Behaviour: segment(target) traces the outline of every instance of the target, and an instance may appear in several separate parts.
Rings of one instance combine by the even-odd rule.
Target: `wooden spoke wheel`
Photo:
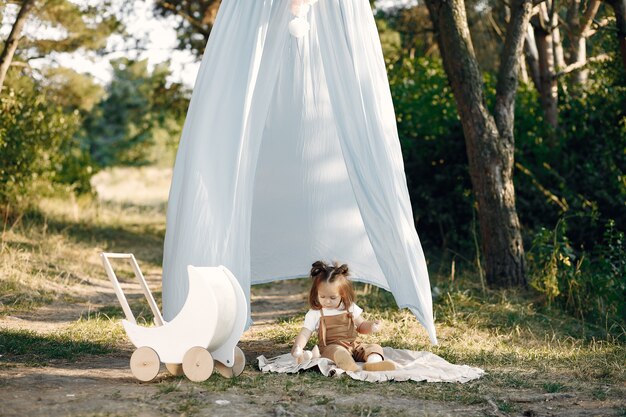
[[[238,376],[242,373],[246,363],[246,359],[244,354],[242,350],[237,346],[235,346],[234,351],[234,364],[230,367],[223,364],[219,362],[215,362],[215,367],[220,374],[221,375],[226,378],[232,378]]]
[[[139,348],[133,352],[130,361],[130,367],[133,375],[139,380],[143,382],[152,381],[158,374],[160,367],[160,360],[158,354],[150,347],[145,346]]]
[[[186,352],[184,356],[182,366],[185,376],[192,381],[197,382],[201,382],[207,380],[212,374],[214,367],[214,362],[212,356],[209,351],[201,347],[193,347]]]
[[[174,376],[181,376],[184,374],[182,366],[182,364],[166,363],[165,366],[169,373]]]

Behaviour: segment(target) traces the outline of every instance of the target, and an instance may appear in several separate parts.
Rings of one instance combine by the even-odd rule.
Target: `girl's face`
[[[342,301],[341,296],[339,290],[339,284],[336,282],[320,282],[318,289],[318,301],[323,308],[338,308]]]

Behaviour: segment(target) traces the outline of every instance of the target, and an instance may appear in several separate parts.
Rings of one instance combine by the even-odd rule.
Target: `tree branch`
[[[493,16],[493,13],[489,12],[488,15],[489,21],[491,25],[495,32],[501,40],[505,40],[505,37],[502,30],[499,26],[495,20]]]
[[[569,211],[569,207],[565,199],[561,200],[553,193],[541,184],[539,182],[529,169],[528,169],[518,162],[515,162],[515,165],[519,170],[530,178],[533,185],[535,185],[546,198],[554,203],[560,207],[563,212]]]
[[[557,17],[559,26],[563,27],[569,36],[573,34],[575,30],[572,27],[567,20],[563,19],[562,17],[557,14]]]
[[[530,71],[531,78],[538,92],[541,90],[540,72],[539,65],[539,55],[535,38],[534,31],[534,27],[528,23],[526,30],[524,46],[527,65]]]
[[[16,61],[12,61],[10,65],[13,66],[17,67],[21,67],[31,69],[31,67],[29,63],[27,62]]]
[[[614,21],[608,18],[604,18],[600,20],[597,20],[594,19],[592,23],[593,27],[589,28],[587,31],[587,38],[588,38],[594,35],[598,30],[603,28],[607,26]]]
[[[2,89],[7,72],[17,48],[18,43],[20,39],[21,33],[31,9],[35,6],[35,0],[26,0],[23,1],[9,35],[0,54],[0,90]]]
[[[176,49],[170,48],[162,48],[134,47],[130,47],[128,48],[114,50],[98,52],[97,56],[105,56],[120,53],[134,52],[141,51],[146,52],[144,51],[159,50],[166,50],[173,51]]]
[[[201,22],[196,19],[192,16],[180,10],[174,5],[165,1],[161,1],[156,4],[166,9],[170,10],[181,17],[195,27],[199,29],[203,32],[207,29],[203,26]]]
[[[591,0],[591,1],[584,13],[584,14],[580,23],[580,36],[585,37],[591,36],[587,33],[590,29],[592,24],[601,4],[601,0]]]
[[[511,10],[511,17],[507,29],[505,43],[502,49],[501,65],[498,72],[498,78],[496,88],[495,120],[500,133],[504,137],[508,137],[513,138],[512,123],[505,122],[513,116],[515,96],[518,84],[518,78],[520,63],[520,59],[527,32],[527,28],[533,9],[532,4],[532,0],[516,0]]]
[[[553,79],[556,79],[562,76],[577,70],[586,66],[590,63],[597,62],[602,62],[607,60],[611,58],[608,54],[604,53],[590,58],[585,61],[581,62],[576,62],[567,66],[557,73],[553,74]]]

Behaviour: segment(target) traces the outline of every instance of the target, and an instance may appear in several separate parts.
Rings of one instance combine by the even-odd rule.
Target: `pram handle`
[[[161,326],[164,324],[162,316],[143,275],[133,254],[119,253],[112,253],[102,252],[100,255],[106,272],[112,284],[117,297],[120,304],[128,321],[136,324],[136,320],[133,314],[117,277],[110,262],[110,259],[127,259],[129,262],[139,283],[145,297],[154,316],[154,321],[157,326]]]

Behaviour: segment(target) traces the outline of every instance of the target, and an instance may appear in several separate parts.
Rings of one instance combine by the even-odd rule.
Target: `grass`
[[[340,415],[394,415],[389,409],[364,405],[339,405],[334,402],[335,395],[352,395],[356,392],[374,396],[453,402],[489,407],[491,399],[501,413],[517,413],[516,396],[528,394],[574,393],[581,398],[599,401],[626,396],[626,347],[623,334],[611,333],[545,306],[530,292],[505,290],[483,291],[475,274],[470,269],[460,274],[457,268],[456,280],[445,274],[433,274],[432,284],[440,295],[433,303],[440,345],[431,347],[425,331],[410,313],[396,309],[391,293],[367,285],[356,284],[358,302],[370,317],[382,319],[384,326],[381,334],[363,337],[391,347],[430,351],[452,362],[481,367],[488,371],[482,379],[465,384],[400,383],[379,385],[346,379],[325,378],[315,371],[294,375],[263,374],[250,362],[244,374],[234,379],[225,379],[216,374],[203,383],[190,386],[212,392],[239,392],[247,394],[281,392],[281,398],[276,404],[288,412],[296,412],[304,397],[310,397],[311,404],[321,407],[333,406]],[[164,229],[164,205],[141,206],[80,200],[72,203],[51,197],[43,201],[39,208],[6,227],[0,241],[0,315],[17,315],[49,304],[85,302],[85,291],[108,284],[98,257],[99,251],[134,252],[146,277],[160,275]],[[129,346],[119,322],[123,314],[116,301],[94,307],[88,315],[54,332],[42,333],[0,329],[1,363],[24,363],[43,366],[51,359],[72,361],[85,356],[127,352]],[[301,314],[282,318],[252,341],[242,341],[242,348],[262,342],[279,353],[286,352],[300,328],[305,310],[304,304]],[[183,379],[171,377],[157,384],[157,396],[177,399],[166,412],[192,415],[203,407]],[[151,323],[151,313],[141,297],[129,296],[131,307],[140,322]],[[132,281],[131,267],[121,264],[115,266],[123,281]],[[252,287],[252,292],[268,290],[272,283]],[[317,343],[313,337],[308,348]]]
[[[68,329],[50,334],[41,334],[28,330],[16,330],[4,329],[0,330],[0,350],[4,355],[2,359],[10,362],[16,360],[33,364],[43,364],[52,359],[60,359],[73,361],[85,355],[100,355],[110,353],[114,351],[119,340],[124,338],[124,333],[118,324],[111,322],[104,322],[100,320],[89,320],[73,323]]]
[[[161,257],[164,232],[164,208],[160,206],[127,207],[119,203],[101,203],[88,199],[76,201],[74,207],[68,207],[66,201],[59,199],[44,199],[38,210],[29,211],[14,224],[6,225],[0,237],[0,316],[28,310],[57,301],[62,302],[76,301],[81,296],[75,292],[77,284],[90,285],[91,277],[102,277],[102,268],[98,254],[102,251],[133,252],[140,261],[144,274],[160,274]],[[130,266],[123,264],[115,266],[121,280],[128,280],[133,276]],[[124,219],[120,221],[119,214],[124,212]]]
[[[386,388],[414,398],[439,401],[454,401],[466,404],[484,404],[490,396],[495,396],[498,410],[504,413],[517,412],[516,396],[511,391],[542,393],[572,392],[600,400],[608,398],[604,387],[607,383],[624,395],[626,348],[621,337],[609,335],[601,339],[602,331],[556,310],[549,310],[532,301],[532,294],[522,291],[489,291],[485,293],[470,281],[470,275],[467,282],[460,281],[451,285],[436,276],[433,283],[443,289],[441,298],[435,302],[439,346],[431,346],[428,342],[427,334],[410,313],[396,308],[391,295],[383,290],[357,284],[357,299],[370,316],[383,319],[383,331],[375,336],[364,336],[364,340],[375,340],[383,345],[406,349],[430,351],[454,363],[460,363],[483,368],[488,372],[481,380],[465,384],[398,384]],[[282,318],[263,335],[286,352],[301,327],[302,315],[290,318]],[[356,388],[360,390],[364,388],[363,383],[345,380],[334,388],[340,393],[348,393]],[[299,376],[308,386],[316,380],[306,373]],[[316,342],[314,336],[307,346],[311,348]]]
[[[563,384],[558,382],[547,382],[543,384],[543,386],[544,390],[548,393],[554,393],[561,392],[565,390],[566,390],[566,385]]]

